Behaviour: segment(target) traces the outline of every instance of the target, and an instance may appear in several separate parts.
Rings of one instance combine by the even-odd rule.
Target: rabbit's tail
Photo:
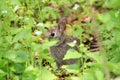
[[[81,59],[79,58],[75,58],[77,59],[71,59],[63,60],[62,64],[63,62],[63,65],[68,65],[76,63]]]

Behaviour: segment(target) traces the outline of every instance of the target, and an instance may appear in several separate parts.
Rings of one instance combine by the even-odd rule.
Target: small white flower
[[[77,5],[76,3],[73,8],[75,10],[77,10],[79,7],[78,3]]]
[[[16,11],[20,8],[19,7],[17,4],[14,8],[14,11]]]
[[[78,42],[75,40],[72,42],[76,44]]]
[[[43,23],[39,23],[35,26],[43,26]]]
[[[38,35],[42,34],[42,31],[36,31],[35,30],[34,35]]]
[[[2,10],[1,13],[3,14],[7,14],[9,12],[6,10]]]
[[[114,79],[115,80],[120,80],[120,76],[119,76]]]

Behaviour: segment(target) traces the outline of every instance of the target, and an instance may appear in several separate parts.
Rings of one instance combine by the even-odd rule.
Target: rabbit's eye
[[[55,33],[51,33],[51,36],[55,36]]]

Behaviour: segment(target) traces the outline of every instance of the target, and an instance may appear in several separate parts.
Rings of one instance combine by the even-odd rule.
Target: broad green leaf
[[[22,80],[36,80],[39,70],[40,69],[35,68],[32,66],[28,66],[25,70],[22,77]],[[40,80],[41,80],[41,79],[40,78]]]
[[[20,1],[18,0],[9,0],[9,2],[13,5],[20,5]]]
[[[120,75],[120,63],[110,63],[112,62],[108,63],[108,67],[110,71],[117,75]]]
[[[64,68],[70,73],[73,73],[78,74],[80,70],[80,66],[79,62],[74,64],[61,66]]]
[[[6,78],[4,77],[0,77],[0,80],[6,80]]]
[[[77,41],[76,40],[74,41],[66,44],[70,45],[68,46],[74,47],[76,45]]]
[[[103,59],[104,60],[99,53],[100,52],[95,52],[93,53],[87,53],[86,55],[93,59],[94,60],[98,63],[101,63],[99,64],[103,63]]]
[[[4,71],[5,69],[6,71],[6,66],[8,63],[8,61],[4,59],[4,60],[0,57],[1,58],[0,61],[0,69]],[[2,54],[1,55],[2,57]]]
[[[17,42],[18,40],[29,39],[30,39],[31,35],[31,31],[29,30],[23,29],[17,34],[16,35],[13,39],[13,42]]]
[[[95,80],[106,80],[104,78],[104,74],[101,70],[97,69],[95,71],[95,75],[97,79]]]
[[[104,23],[104,27],[103,25],[104,29],[110,30],[114,28],[115,26],[116,28],[119,27],[120,23],[120,11],[111,11],[106,13],[100,14],[98,15],[98,19],[102,22]]]
[[[20,49],[24,46],[20,43],[17,43],[14,45],[14,49]]]
[[[31,46],[33,51],[35,51],[35,52],[40,50],[42,48],[41,44],[39,44],[32,42],[32,46]]]
[[[79,46],[80,53],[81,52],[86,52],[84,53],[88,52],[88,48],[86,47],[85,46],[85,45],[81,43]]]
[[[57,40],[52,40],[47,42],[43,44],[42,45],[42,49],[47,49],[54,45],[57,45],[55,44],[59,41]]]
[[[10,43],[11,43],[12,39],[12,36],[7,36],[5,37],[7,42]]]
[[[77,24],[73,26],[73,31],[74,29],[73,33],[74,31],[73,36],[76,37],[81,37],[84,30],[79,24]]]
[[[113,24],[118,23],[119,23],[120,19],[120,11],[119,10],[117,11],[111,11],[101,14],[98,15],[98,19],[102,21],[104,23],[110,24],[113,23],[111,24],[115,23]],[[108,23],[108,22],[109,22],[110,23]]]
[[[29,54],[27,52],[23,51],[8,51],[7,53],[3,55],[4,57],[16,63],[21,63],[26,62],[29,58]]]
[[[116,44],[115,43],[113,47],[112,45],[113,51],[110,51],[109,53],[110,55],[109,56],[111,57],[110,62],[116,63],[120,62],[120,57],[119,59],[120,53],[119,55],[120,49],[119,51],[120,46],[119,46]],[[116,48],[115,49],[115,47],[116,47]]]
[[[75,76],[71,76],[71,80],[80,80],[79,77]]]
[[[19,76],[17,75],[16,74],[13,78],[13,80],[19,80]]]
[[[120,42],[120,37],[119,39],[120,33],[120,28],[118,28],[114,31],[113,35],[114,33],[114,39],[115,43],[119,43],[117,44],[120,48],[119,44]]]
[[[36,80],[55,80],[56,78],[57,77],[53,74],[51,74],[51,72],[45,68],[41,68],[40,72]]]
[[[10,67],[10,70],[14,72],[19,74],[20,73],[24,72],[26,64],[25,66],[25,63],[12,63]]]
[[[120,0],[106,0],[104,4],[104,7],[111,8],[120,8]]]
[[[6,71],[5,73],[1,68],[0,71],[0,77],[1,77],[6,75]]]
[[[64,61],[66,59],[72,59],[70,58],[74,59],[72,58],[78,58],[82,57],[82,54],[79,53],[73,49],[69,49],[66,54],[64,58],[63,57]]]
[[[84,73],[84,75],[79,76],[79,80],[96,80],[94,73],[91,71],[86,71],[88,72]]]

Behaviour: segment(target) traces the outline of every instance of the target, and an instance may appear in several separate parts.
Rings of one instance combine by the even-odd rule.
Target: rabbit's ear
[[[62,33],[66,28],[66,24],[67,20],[66,22],[66,17],[63,17],[59,20],[58,25],[58,31],[59,29]]]

